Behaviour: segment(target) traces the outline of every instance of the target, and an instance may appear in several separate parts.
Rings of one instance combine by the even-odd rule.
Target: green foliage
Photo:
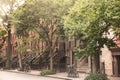
[[[84,79],[85,80],[109,80],[105,75],[97,74],[91,74]]]
[[[26,50],[30,48],[29,45],[26,44],[32,39],[26,37],[22,37],[20,38],[19,38],[15,41],[17,41],[17,45],[15,49],[19,52],[26,53],[24,52],[28,52]]]
[[[85,50],[80,48],[81,47],[76,47],[73,52],[74,54],[75,52],[75,56],[78,58],[83,57],[81,56],[85,55],[86,51],[85,53]]]
[[[6,34],[7,34],[6,30],[0,27],[0,42],[1,40],[0,45],[0,52],[2,52],[2,50],[1,50],[4,45],[5,41],[7,37]]]
[[[56,71],[54,70],[47,70],[43,71],[39,74],[42,76],[49,75],[56,74]]]
[[[6,61],[6,57],[2,56],[4,57],[0,57],[0,63],[5,62]]]
[[[0,18],[2,19],[2,23],[4,24],[4,23],[8,24],[12,24],[12,25],[18,22],[14,15],[14,12],[17,7],[21,5],[22,2],[24,2],[24,0],[20,1],[21,0],[0,0]],[[5,27],[7,31],[7,25],[3,25]]]
[[[26,45],[20,45],[15,48],[18,52],[26,52],[26,51],[29,47]]]
[[[52,55],[51,54],[54,54],[55,52],[55,46],[56,46],[55,42],[57,42],[58,38],[62,32],[62,30],[60,33],[60,29],[61,31],[63,26],[63,21],[62,16],[66,14],[69,7],[70,6],[72,5],[72,1],[75,1],[73,0],[62,0],[64,1],[60,0],[27,0],[25,3],[16,10],[15,15],[19,22],[15,25],[16,30],[16,34],[19,36],[29,35],[30,30],[31,31],[35,33],[33,34],[37,34],[39,35],[39,39],[44,40],[44,42],[46,42],[48,48],[49,46],[49,50],[48,50],[50,55],[51,55],[50,57],[52,57]],[[52,61],[51,59],[50,61]]]
[[[62,29],[63,25],[63,21],[62,16],[66,14],[69,7],[70,6],[72,5],[72,1],[75,1],[73,0],[26,0],[28,1],[24,1],[26,2],[18,8],[15,13],[15,17],[17,18],[18,23],[15,24],[16,32],[17,36],[26,36],[26,35],[28,36],[30,31],[34,32],[34,34],[38,34],[39,35],[39,39],[44,40],[44,43],[45,41],[47,45],[47,49],[49,46],[49,54],[54,54],[55,52],[55,46],[56,46],[55,42],[57,42],[58,38],[60,35],[60,30]],[[51,59],[50,61],[52,61]]]
[[[103,1],[97,0],[77,0],[72,8],[70,8],[70,9],[67,16],[64,17],[65,21],[64,23],[65,25],[64,29],[65,29],[67,34],[70,36],[79,36],[79,39],[83,39],[81,38],[85,37],[89,40],[87,40],[87,44],[84,50],[87,52],[85,53],[90,53],[87,55],[94,55],[96,53],[101,53],[101,48],[104,47],[105,43],[110,49],[110,46],[116,46],[112,39],[113,38],[109,38],[106,36],[109,36],[109,30],[114,28],[116,28],[114,29],[116,33],[117,33],[120,31],[116,32],[117,31],[115,29],[118,28],[120,24],[119,22],[120,18],[120,11],[119,13],[120,1],[118,0],[101,0]]]
[[[40,26],[42,26],[44,25],[40,25],[40,19],[41,19],[45,20],[45,24],[47,24],[47,25],[50,24],[52,19],[55,18],[57,19],[57,25],[62,25],[61,22],[62,18],[61,17],[63,14],[64,16],[67,11],[67,9],[71,4],[73,0],[62,0],[64,1],[58,0],[27,0],[25,3],[16,10],[15,15],[19,22],[17,23],[16,24],[16,34],[20,35],[21,34],[26,33],[26,31],[32,30],[35,29],[35,31],[36,33],[36,30],[37,30],[40,32]],[[43,32],[42,30],[41,35],[44,35],[41,37],[45,37],[47,36],[43,33],[44,31]],[[38,29],[36,29],[35,28],[36,28]],[[45,25],[44,26],[45,27]]]
[[[0,29],[0,37],[4,37],[7,33],[6,30],[5,30],[1,28]]]

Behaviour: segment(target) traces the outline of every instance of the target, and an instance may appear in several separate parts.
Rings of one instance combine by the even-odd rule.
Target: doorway
[[[120,55],[117,55],[113,56],[113,75],[117,77],[120,76]]]
[[[118,76],[120,76],[120,55],[118,56],[117,57],[117,61],[118,63],[117,62],[118,66]]]
[[[60,59],[59,68],[60,68],[60,72],[65,72],[66,70],[66,61],[67,57],[65,55],[64,57]]]

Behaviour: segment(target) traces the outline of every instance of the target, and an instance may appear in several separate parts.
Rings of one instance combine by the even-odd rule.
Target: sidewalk
[[[107,77],[111,80],[120,80],[120,77]]]
[[[69,75],[65,72],[61,73],[58,73],[54,75],[47,75],[51,77],[56,77],[60,78],[60,77],[73,80],[84,80],[84,79],[88,74],[83,73],[79,73],[79,78],[71,78],[66,76]]]
[[[75,78],[67,77],[67,73],[65,72],[61,72],[63,73],[59,73],[52,75],[48,75],[44,77],[49,77],[61,79],[70,80],[84,80],[84,78],[88,75],[84,73],[79,73],[79,78]],[[36,76],[40,76],[40,71],[36,70],[31,70],[30,72],[26,72],[15,70],[4,70],[6,71],[18,73],[24,74],[35,75]]]
[[[84,80],[85,77],[86,77],[88,74],[85,73],[79,73],[79,78],[71,78],[71,77],[67,77],[67,73],[66,72],[58,73],[53,75],[48,75],[46,77],[58,78],[58,79],[65,79],[65,80]],[[32,70],[29,72],[18,71],[18,70],[5,70],[5,71],[9,71],[9,72],[16,72],[16,73],[21,73],[21,74],[29,74],[30,75],[40,76],[40,73],[41,71],[38,70]],[[108,77],[110,80],[120,80],[120,77],[110,77],[108,76]],[[4,71],[4,70],[3,70]]]
[[[40,71],[36,70],[31,70],[30,72],[18,71],[17,69],[15,70],[4,70],[6,71],[19,73],[26,74],[39,76],[40,75]]]

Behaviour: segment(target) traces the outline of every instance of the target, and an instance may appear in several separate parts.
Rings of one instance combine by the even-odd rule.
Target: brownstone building
[[[75,46],[79,46],[80,45],[80,41],[75,41],[74,39],[70,41],[69,41],[64,37],[60,37],[57,44],[56,45],[56,55],[54,55],[53,59],[54,63],[54,67],[57,69],[59,69],[64,72],[67,67],[67,65],[75,65],[75,66],[77,70],[77,71],[82,72],[90,72],[91,63],[90,58],[91,57],[87,57],[83,56],[79,59],[77,59],[74,55],[73,50]],[[102,72],[108,75],[120,76],[120,47],[119,49],[120,45],[120,42],[117,38],[115,41],[118,46],[119,47],[113,48],[112,48],[109,50],[104,44],[104,48],[102,48],[102,55],[100,56],[100,60],[101,64],[104,63],[104,65],[101,65],[101,71],[104,71]],[[36,52],[36,55],[41,55],[41,54],[43,50],[47,45],[44,41],[40,40],[40,41],[38,40],[36,41],[31,41],[27,44],[31,47],[26,51],[30,51],[34,48],[39,48],[39,52]],[[17,45],[16,46],[17,38],[14,34],[14,29],[13,27],[11,32],[12,41],[11,39],[12,47],[12,55],[17,55],[17,51],[15,49]],[[38,68],[40,68],[39,66],[41,66],[44,62],[44,65],[49,65],[49,59],[42,57],[44,58],[44,59],[42,63],[39,63],[39,58],[35,57],[34,59],[33,57],[32,63],[36,63],[35,64],[31,66],[38,66]],[[7,43],[5,41],[5,44],[3,48],[3,53],[0,54],[5,54],[6,52]],[[34,36],[34,33],[30,32],[30,36],[31,38],[33,34]],[[30,57],[28,58],[32,59],[32,57]]]
[[[105,45],[104,48],[102,49],[101,62],[104,62],[105,66],[105,73],[108,75],[120,76],[120,40],[117,38],[115,41],[118,47],[110,48],[109,50]]]

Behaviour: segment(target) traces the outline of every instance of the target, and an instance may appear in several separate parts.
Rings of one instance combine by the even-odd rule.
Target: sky
[[[0,0],[0,11],[1,9],[4,14],[3,10],[6,12],[10,10],[10,6],[12,2],[9,2],[13,0]],[[14,8],[15,10],[18,6],[23,4],[25,0],[16,0],[16,2],[14,4]]]
[[[1,15],[5,15],[8,14],[8,13],[10,9],[10,1],[13,1],[11,0],[0,0],[0,23],[1,25],[2,21]],[[25,0],[17,0],[17,1],[14,6],[14,10],[17,9],[18,6],[21,5],[23,4]],[[18,4],[19,4],[20,5],[18,5]]]

